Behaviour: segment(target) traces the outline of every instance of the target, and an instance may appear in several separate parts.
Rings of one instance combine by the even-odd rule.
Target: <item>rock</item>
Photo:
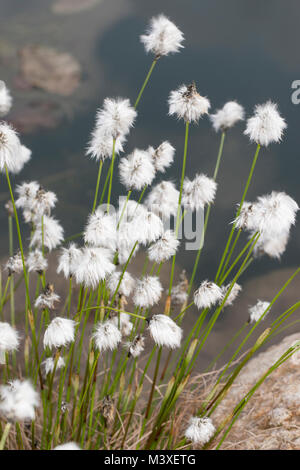
[[[32,87],[36,87],[49,92],[65,96],[71,95],[79,85],[80,81],[81,68],[79,63],[68,53],[61,53],[52,48],[32,45],[24,46],[20,51],[20,71],[21,73],[20,82],[27,83]]]
[[[81,11],[86,10],[103,1],[104,0],[57,0],[53,5],[52,9],[54,13],[61,14],[67,14],[76,13]]]

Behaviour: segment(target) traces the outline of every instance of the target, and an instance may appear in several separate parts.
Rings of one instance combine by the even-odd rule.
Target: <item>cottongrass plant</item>
[[[233,125],[245,119],[244,107],[233,100],[209,116],[214,130],[221,135],[213,175],[195,174],[191,180],[185,176],[194,125],[209,114],[210,100],[199,93],[195,83],[180,86],[168,96],[169,115],[183,121],[183,157],[179,148],[176,153],[182,169],[179,184],[159,178],[174,161],[175,150],[169,140],[124,154],[126,142],[138,117],[138,106],[157,62],[167,55],[179,52],[183,46],[183,33],[163,14],[151,20],[148,31],[140,38],[147,52],[155,57],[135,102],[123,97],[106,98],[96,114],[96,122],[85,153],[99,164],[94,196],[83,232],[70,243],[64,239],[63,227],[53,215],[57,201],[56,195],[35,181],[25,182],[13,189],[10,175],[19,172],[31,157],[31,151],[23,146],[17,133],[6,120],[0,123],[0,169],[8,185],[11,200],[6,204],[9,234],[9,251],[0,285],[0,366],[2,381],[0,388],[0,449],[78,450],[83,449],[151,449],[220,448],[238,417],[257,389],[271,373],[300,349],[300,342],[294,343],[259,380],[221,422],[215,419],[214,413],[247,363],[266,342],[279,331],[300,305],[300,301],[289,307],[258,336],[257,330],[281,295],[300,271],[300,266],[271,299],[258,300],[245,314],[248,319],[216,356],[206,371],[211,377],[208,387],[196,385],[199,372],[197,360],[224,309],[229,308],[242,293],[243,274],[257,256],[282,257],[299,208],[296,202],[284,192],[271,192],[250,203],[246,199],[261,148],[281,141],[286,124],[273,102],[256,106],[253,117],[247,119],[245,135],[257,145],[241,199],[228,222],[229,234],[214,280],[203,278],[195,283],[211,210],[218,197],[218,177],[226,137]],[[205,209],[204,227],[190,278],[184,270],[175,283],[176,254],[182,244],[179,234],[187,212]],[[50,283],[48,278],[49,254],[53,249],[57,254],[57,271],[66,281],[65,297],[56,293],[59,282]],[[115,212],[110,205],[116,166],[126,193]],[[12,99],[6,84],[0,81],[0,113],[4,117],[11,109]],[[215,370],[215,364],[237,339],[241,341],[220,371]],[[25,248],[20,225],[20,215],[30,227],[30,241]],[[20,299],[25,293],[23,311],[15,312],[15,297],[17,290]],[[197,393],[197,406],[182,407],[192,393]],[[144,264],[138,273],[134,258],[139,250]],[[165,262],[169,277],[167,285],[161,278],[161,270]],[[164,221],[175,217],[174,227],[165,227]],[[248,240],[241,243],[242,231],[248,232]],[[13,231],[17,232],[17,247],[13,242]],[[192,308],[198,310],[197,316],[190,314]]]

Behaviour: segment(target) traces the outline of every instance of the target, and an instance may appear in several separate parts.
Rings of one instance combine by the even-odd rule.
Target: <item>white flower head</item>
[[[235,101],[229,101],[224,105],[222,109],[217,110],[215,114],[209,115],[212,122],[214,130],[217,132],[221,130],[223,132],[234,126],[238,121],[244,120],[245,113],[243,108],[240,104]]]
[[[250,316],[249,319],[249,323],[254,323],[260,320],[264,314],[264,318],[269,311],[270,303],[265,301],[258,300],[256,304],[250,307],[249,308],[249,312]]]
[[[164,141],[155,149],[150,146],[147,150],[154,165],[156,171],[164,173],[166,169],[170,167],[174,159],[175,149],[168,141]]]
[[[275,235],[277,236],[265,234],[261,234],[254,248],[253,252],[254,256],[258,256],[267,255],[272,258],[279,259],[285,251],[286,249],[289,237],[289,231],[284,230]],[[251,232],[249,238],[252,238],[255,233]]]
[[[121,341],[122,337],[121,333],[117,326],[111,320],[107,320],[103,322],[104,323],[99,322],[96,327],[95,331],[93,334],[93,339],[96,349],[102,352],[103,351],[112,350],[116,349]]]
[[[128,350],[128,356],[136,358],[137,357],[144,351],[144,338],[142,335],[138,334],[132,341],[127,343],[126,346]]]
[[[0,82],[0,116],[2,117],[6,115],[10,110],[12,106],[12,98],[10,92],[6,86],[5,81],[4,83],[1,79]]]
[[[55,294],[53,285],[49,284],[48,283],[43,292],[43,293],[38,296],[35,302],[35,307],[38,308],[44,309],[48,308],[49,309],[53,309],[56,302],[58,302],[60,298],[57,294]]]
[[[11,126],[4,122],[0,122],[0,171],[5,173],[7,167],[8,172],[17,172],[20,165],[21,153],[21,144],[16,132]]]
[[[169,106],[169,115],[176,115],[180,119],[184,119],[185,122],[197,122],[205,114],[207,114],[210,107],[210,102],[206,97],[202,97],[197,91],[195,84],[194,83],[188,86],[183,85],[176,90],[171,92],[168,100]]]
[[[17,164],[17,166],[15,170],[13,172],[17,174],[22,170],[25,165],[25,164],[29,162],[31,158],[32,152],[30,149],[23,145],[21,145],[20,154]]]
[[[178,284],[174,286],[173,287],[171,293],[171,301],[173,305],[181,305],[181,306],[187,301],[188,297],[188,290],[189,284],[188,279],[187,279],[185,270],[184,269],[180,275],[180,279]]]
[[[60,356],[57,360],[52,358],[53,357],[50,357],[46,359],[43,363],[45,370],[46,375],[50,374],[51,373],[54,371],[55,364],[56,362],[56,370],[58,370],[64,367],[65,366],[65,362],[63,358],[61,357]]]
[[[267,146],[273,142],[277,143],[281,141],[284,129],[288,126],[279,113],[277,104],[268,101],[267,103],[255,106],[253,117],[248,119],[246,129],[244,132],[245,135],[249,136],[250,140],[262,146]]]
[[[70,243],[69,248],[62,248],[59,260],[57,271],[58,275],[61,271],[66,278],[72,277],[78,265],[79,260],[81,259],[82,253],[81,249],[79,249],[75,243]]]
[[[124,336],[128,336],[130,335],[133,328],[133,324],[130,320],[130,315],[126,313],[123,312],[118,315],[116,315],[111,318],[111,322],[121,331],[121,335]]]
[[[185,432],[185,437],[191,441],[195,444],[204,445],[210,441],[214,434],[216,430],[211,419],[209,418],[204,418],[192,417],[189,422],[189,425]]]
[[[64,235],[64,231],[62,227],[58,221],[52,217],[44,215],[42,220],[38,221],[33,235],[30,243],[30,247],[36,247],[41,249],[43,245],[50,251],[54,249],[63,241]]]
[[[162,181],[162,182],[153,187],[153,188],[147,197],[145,203],[149,210],[162,217],[166,217],[167,218],[177,213],[178,204],[179,198],[179,191],[175,187],[173,183],[169,181]]]
[[[149,328],[150,334],[155,343],[159,346],[165,346],[171,349],[174,349],[180,347],[181,340],[182,336],[182,330],[169,316],[161,314],[157,314],[152,317],[149,322]]]
[[[211,204],[214,200],[217,188],[217,183],[212,179],[203,174],[197,174],[192,182],[187,177],[184,181],[183,187],[182,202],[183,206],[192,210],[196,210],[201,209],[207,204]]]
[[[118,137],[127,135],[134,123],[137,113],[135,109],[130,105],[129,99],[115,98],[117,99],[107,98],[103,102],[103,107],[97,111],[96,120],[96,128],[100,130],[103,135],[110,136],[115,139],[119,138]]]
[[[131,154],[121,160],[119,165],[119,169],[120,177],[122,184],[124,184],[127,190],[140,190],[147,186],[151,184],[155,176],[155,169],[152,161],[147,151],[135,149]]]
[[[35,409],[39,404],[39,395],[34,389],[31,383],[27,380],[22,381],[18,380],[14,380],[7,385],[0,386],[0,414],[4,416],[6,419],[16,421],[32,421],[35,417]]]
[[[128,259],[130,255],[134,257],[139,249],[139,245],[135,243],[137,242],[136,235],[136,223],[122,223],[118,232],[117,243],[118,260],[121,265],[125,263]]]
[[[102,207],[98,207],[95,212],[89,215],[88,222],[85,228],[84,235],[84,240],[86,244],[94,246],[100,246],[114,250],[116,249],[117,227],[116,216],[113,214],[106,213]]]
[[[21,273],[23,270],[23,265],[21,253],[20,251],[13,256],[9,258],[5,266],[5,268],[8,272],[8,274],[9,276],[15,273]]]
[[[210,281],[206,280],[201,283],[199,288],[195,291],[194,296],[194,302],[198,309],[205,308],[209,308],[223,299],[223,292],[221,287]]]
[[[121,227],[123,223],[124,225],[128,222],[133,222],[137,219],[136,218],[143,214],[147,211],[143,204],[136,202],[138,201],[130,200],[126,201],[126,197],[122,197],[119,199],[118,216],[118,222],[121,218],[120,224]]]
[[[86,287],[95,288],[98,286],[99,282],[103,280],[115,270],[115,266],[112,259],[113,257],[113,252],[107,249],[99,247],[84,247],[81,251],[81,255],[79,258],[78,263],[75,269],[74,273],[76,281],[79,285],[83,283]]]
[[[135,229],[135,235],[138,242],[144,245],[146,245],[155,241],[163,235],[164,229],[163,223],[159,216],[150,211],[146,211],[138,217],[133,225]]]
[[[32,201],[32,204],[30,208],[31,210],[35,215],[35,219],[39,219],[44,215],[48,215],[49,217],[51,213],[51,209],[53,209],[54,208],[57,201],[57,198],[54,192],[50,191],[46,191],[40,186],[35,196]]]
[[[160,299],[162,292],[162,287],[158,277],[148,275],[141,279],[137,281],[137,284],[134,293],[133,297],[133,301],[136,306],[143,307],[147,308],[152,306],[157,303]]]
[[[47,269],[48,265],[47,259],[44,256],[41,250],[37,249],[34,250],[29,252],[26,262],[27,266],[29,272],[36,272],[40,274]]]
[[[121,276],[121,272],[116,271],[110,275],[107,281],[107,285],[111,292],[114,293],[118,287],[118,293],[127,297],[129,296],[134,288],[135,284],[135,280],[129,273],[125,271],[122,278],[121,283],[120,280]]]
[[[22,183],[22,184],[17,186],[16,188],[16,192],[18,196],[18,198],[16,201],[16,207],[19,208],[31,210],[40,187],[39,183],[32,181],[32,182],[26,183]]]
[[[172,230],[167,230],[160,239],[159,239],[152,245],[148,249],[148,256],[150,260],[159,263],[163,262],[169,259],[174,256],[177,250],[180,243],[175,234]]]
[[[179,52],[180,48],[184,47],[182,44],[184,37],[183,33],[178,29],[178,27],[165,16],[161,14],[161,15],[151,18],[150,25],[146,34],[141,36],[140,39],[144,46],[147,53],[152,52],[156,58],[161,56],[165,56],[171,53],[175,53]]]
[[[8,323],[6,322],[0,322],[0,364],[5,362],[5,353],[8,352],[14,351],[18,348],[19,344],[20,341],[18,332]]]
[[[230,292],[224,304],[224,307],[232,305],[234,301],[237,297],[240,292],[241,292],[242,288],[238,283],[234,283]],[[230,288],[230,284],[223,286],[223,296],[224,298]]]
[[[44,347],[54,348],[60,348],[66,346],[70,343],[74,341],[75,333],[75,321],[65,318],[59,317],[55,317],[50,323],[47,328],[45,332],[43,341]]]
[[[114,141],[113,136],[104,134],[101,128],[96,128],[93,132],[87,149],[86,154],[89,155],[97,161],[112,158],[113,151],[114,149],[115,155],[119,155],[123,151],[123,147],[126,140],[125,136],[120,136]]]
[[[55,447],[53,450],[58,451],[76,451],[83,450],[74,442],[70,442],[68,443],[62,444]]]

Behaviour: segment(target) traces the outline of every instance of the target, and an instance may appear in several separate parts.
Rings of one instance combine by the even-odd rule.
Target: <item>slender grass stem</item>
[[[99,188],[100,181],[103,165],[103,160],[101,159],[100,158],[99,165],[97,180],[95,192],[93,205],[92,212],[92,214],[95,210],[97,203]]]
[[[144,81],[137,98],[135,102],[134,107],[136,109],[139,103],[146,86],[150,78],[156,64],[159,58],[160,57],[155,57],[151,65],[147,75]]]

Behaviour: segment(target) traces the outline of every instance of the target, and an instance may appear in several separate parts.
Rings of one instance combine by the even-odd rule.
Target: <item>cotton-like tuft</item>
[[[146,199],[145,203],[149,210],[162,217],[168,218],[172,215],[176,215],[178,206],[179,196],[179,191],[175,187],[174,183],[167,181],[162,181],[162,182],[153,187]]]
[[[143,278],[137,281],[137,284],[134,292],[133,299],[134,304],[137,306],[146,308],[151,307],[159,301],[162,293],[162,287],[158,277],[148,275]]]
[[[78,266],[79,260],[81,259],[82,253],[81,249],[77,247],[76,243],[70,243],[69,248],[62,248],[59,260],[57,271],[58,274],[62,272],[66,278],[72,277]]]
[[[140,334],[136,336],[135,337],[132,341],[127,343],[126,346],[128,350],[128,356],[136,358],[137,357],[144,351],[144,337]]]
[[[159,263],[163,262],[169,259],[174,256],[177,250],[180,243],[173,231],[169,230],[164,233],[160,239],[159,239],[152,245],[148,249],[148,256],[150,260]]]
[[[166,315],[159,314],[153,316],[150,320],[149,324],[149,328],[150,334],[155,343],[159,346],[165,346],[171,349],[174,349],[180,347],[181,340],[182,336],[182,330],[170,317]]]
[[[116,248],[117,228],[117,223],[115,214],[111,214],[104,212],[103,207],[98,207],[95,212],[89,215],[88,222],[85,228],[84,235],[84,240],[86,244],[93,246],[99,246],[113,250],[117,249]]]
[[[53,450],[58,451],[76,451],[83,450],[74,442],[70,442],[68,443],[62,444],[55,447]]]
[[[129,99],[115,98],[117,99],[107,98],[103,102],[103,107],[97,111],[96,120],[96,128],[101,130],[104,136],[110,136],[115,139],[121,136],[125,136],[129,133],[130,129],[133,125],[137,114],[136,110],[130,105]]]
[[[222,109],[217,110],[215,114],[209,115],[212,122],[214,130],[217,132],[221,131],[223,132],[234,126],[238,121],[244,120],[245,113],[243,108],[240,104],[235,101],[231,101],[226,103]]]
[[[15,273],[18,273],[16,274],[23,272],[23,263],[21,253],[20,251],[13,256],[9,258],[5,266],[5,268],[8,272],[8,274],[9,276]]]
[[[64,367],[65,367],[65,362],[63,358],[61,357],[59,357],[57,361],[56,360],[55,358],[50,357],[41,363],[44,365],[45,371],[46,376],[54,371],[55,363],[56,362],[56,370],[58,370]]]
[[[153,163],[155,170],[164,173],[166,169],[170,167],[174,159],[175,150],[171,144],[167,141],[163,141],[155,150],[153,147],[149,147],[147,150]]]
[[[138,242],[144,245],[146,245],[155,241],[160,237],[161,237],[164,231],[163,221],[155,214],[149,211],[147,211],[141,215],[137,218],[134,225],[135,227],[135,235]]]
[[[21,145],[21,149],[19,157],[16,168],[13,172],[14,173],[18,174],[22,170],[25,165],[25,164],[29,162],[31,158],[32,152],[30,149],[23,145]]]
[[[245,135],[249,136],[250,140],[262,146],[267,146],[271,143],[277,143],[281,141],[284,129],[288,126],[279,113],[277,104],[268,101],[267,103],[255,106],[253,117],[249,118],[247,122],[246,129],[244,132]]]
[[[35,302],[35,306],[36,308],[45,309],[53,309],[55,305],[60,299],[60,298],[54,291],[54,286],[48,283],[43,292],[43,293],[38,296]]]
[[[0,117],[2,117],[9,113],[10,110],[12,106],[12,98],[10,92],[6,86],[5,82],[1,80],[0,81]]]
[[[238,283],[234,283],[230,292],[224,304],[224,307],[232,305],[234,301],[242,290],[242,288]],[[225,286],[223,286],[223,298],[226,295],[231,285],[229,284]]]
[[[28,270],[28,272],[36,272],[40,274],[47,269],[48,265],[47,259],[44,256],[41,250],[37,249],[34,250],[29,252],[28,256],[27,257],[26,263]]]
[[[75,269],[74,273],[76,281],[79,285],[83,283],[85,287],[89,287],[94,289],[98,286],[99,282],[103,280],[115,270],[115,266],[113,263],[113,252],[109,250],[104,248],[94,247],[85,247],[81,250],[81,254],[78,260],[78,263]]]
[[[223,298],[223,292],[221,288],[216,284],[212,282],[206,280],[201,283],[199,288],[195,291],[194,296],[194,302],[198,309],[205,308],[210,308],[215,304],[220,302]]]
[[[185,122],[197,122],[203,115],[207,114],[210,107],[210,102],[206,97],[202,97],[197,91],[195,84],[188,85],[190,86],[183,85],[176,90],[171,92],[168,100],[169,106],[169,115],[175,115],[179,119],[184,119]]]
[[[0,172],[5,173],[7,167],[8,172],[17,172],[20,166],[20,162],[22,158],[21,154],[22,152],[21,148],[21,144],[16,132],[11,126],[4,122],[0,122]]]
[[[182,205],[186,208],[193,210],[203,209],[206,204],[211,204],[214,200],[217,188],[217,183],[212,179],[203,174],[197,174],[192,182],[187,178],[184,180],[182,198]]]
[[[135,280],[129,273],[125,271],[122,278],[121,283],[120,281],[121,275],[123,273],[116,271],[110,275],[107,281],[107,285],[111,292],[112,293],[114,293],[118,286],[118,293],[127,297],[129,296],[134,288],[135,284]]]
[[[20,340],[18,332],[9,323],[5,322],[0,322],[0,364],[4,364],[5,362],[5,353],[17,350],[18,346],[19,346]]]
[[[183,34],[174,23],[169,20],[165,15],[162,14],[152,18],[148,30],[144,35],[140,36],[140,39],[144,46],[147,53],[152,52],[157,59],[161,56],[165,56],[171,53],[177,53],[183,47],[182,43],[184,39],[184,35]]]
[[[258,300],[256,304],[250,307],[249,308],[249,315],[250,313],[249,321],[250,323],[254,323],[260,320],[260,319],[264,314],[264,318],[269,311],[270,303],[265,301]]]
[[[35,419],[35,409],[39,404],[39,395],[34,389],[31,383],[27,380],[22,381],[18,380],[14,380],[7,385],[0,386],[0,413],[6,420],[19,422],[20,421],[31,421]]]
[[[55,317],[50,323],[47,328],[45,332],[43,341],[44,347],[54,348],[58,348],[66,346],[70,343],[74,341],[75,333],[75,321],[65,318],[59,317]]]
[[[193,444],[206,445],[204,444],[208,443],[213,436],[216,430],[211,419],[209,418],[204,418],[192,417],[189,422],[189,425],[185,432],[185,437],[189,440],[193,442]]]
[[[42,220],[37,223],[35,230],[30,243],[30,247],[36,247],[42,249],[43,244],[50,252],[54,249],[63,241],[64,237],[64,231],[62,227],[58,221],[52,217],[44,215]]]
[[[95,331],[93,334],[93,339],[96,349],[102,352],[104,351],[116,349],[121,341],[122,337],[121,333],[117,326],[111,320],[107,320],[102,323],[99,322],[96,327]]]
[[[151,184],[155,176],[155,169],[152,161],[147,151],[135,149],[130,155],[120,161],[119,168],[120,177],[121,183],[125,186],[127,190],[138,190],[138,191]]]

